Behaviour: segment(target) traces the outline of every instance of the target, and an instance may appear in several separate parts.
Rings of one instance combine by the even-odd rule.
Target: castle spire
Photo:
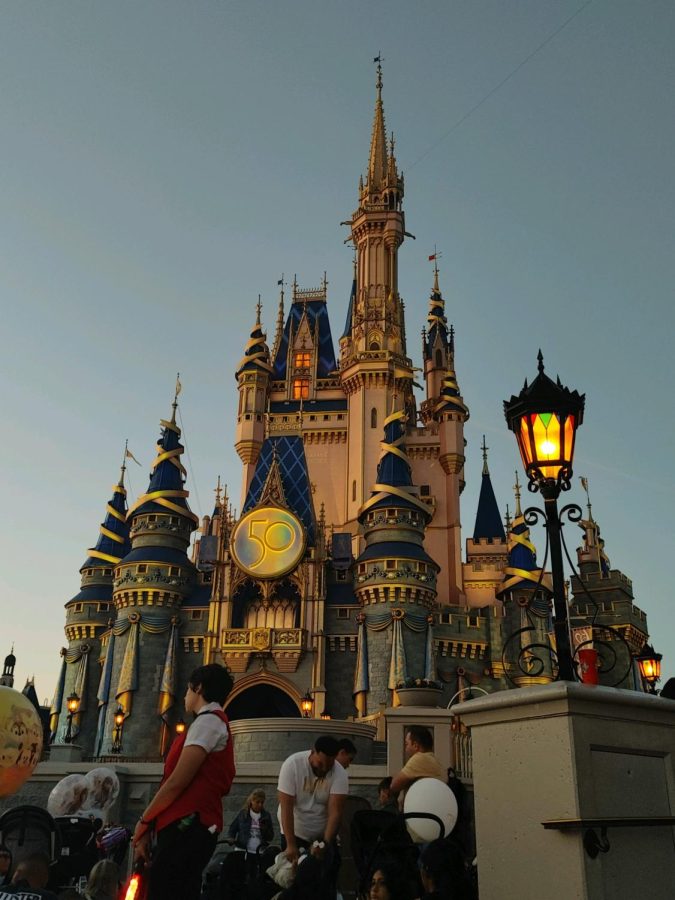
[[[375,191],[380,189],[386,179],[388,164],[387,144],[384,111],[382,97],[382,74],[381,57],[377,56],[376,60],[377,64],[376,98],[368,167],[367,184],[369,191]]]
[[[280,294],[276,325],[275,334],[271,356],[272,359],[276,359],[277,353],[283,336],[285,316],[284,303],[284,277],[283,274],[279,282],[280,288]]]
[[[259,294],[256,306],[256,319],[245,348],[244,355],[237,366],[236,376],[238,380],[244,371],[254,371],[258,369],[268,373],[272,372],[272,366],[270,360],[270,354],[265,339],[265,335],[262,329],[261,320],[261,310],[262,306]]]
[[[474,530],[473,540],[477,542],[482,539],[505,541],[506,538],[502,521],[491,481],[487,459],[487,448],[484,435],[481,450],[483,454],[483,462],[482,479]]]

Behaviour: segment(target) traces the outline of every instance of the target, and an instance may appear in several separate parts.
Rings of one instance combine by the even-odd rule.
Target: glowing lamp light
[[[115,726],[119,728],[123,725],[125,716],[124,709],[119,705],[114,716],[114,722]]]
[[[520,394],[503,403],[508,426],[515,434],[524,467],[532,486],[553,485],[559,490],[569,489],[574,454],[576,430],[583,420],[585,396],[563,386],[558,378],[556,383],[544,373],[543,356],[539,350],[538,359],[538,375],[529,387],[526,381]]]
[[[311,717],[311,714],[313,706],[313,700],[308,690],[301,700],[300,703],[300,707],[302,711],[303,717],[307,718]]]
[[[74,691],[66,700],[68,712],[72,715],[76,714],[79,708],[80,704],[80,698]]]
[[[175,727],[176,734],[181,735],[185,732],[186,728],[185,722],[180,718]]]
[[[323,720],[331,720],[331,715],[328,711],[324,709],[324,710],[321,714],[320,718]]]
[[[113,717],[114,726],[113,731],[113,742],[111,748],[111,752],[117,754],[121,753],[122,749],[122,734],[125,717],[125,709],[119,704]]]
[[[662,654],[656,652],[651,644],[645,643],[640,654],[636,657],[641,675],[644,680],[649,686],[650,692],[656,693],[655,685],[661,679],[661,666]]]

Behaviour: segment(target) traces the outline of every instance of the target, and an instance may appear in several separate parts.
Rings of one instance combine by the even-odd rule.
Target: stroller
[[[256,854],[250,854],[234,847],[228,842],[224,842],[228,848],[225,854],[214,866],[210,865],[205,881],[203,900],[253,900],[266,895],[263,886],[266,869],[271,866],[280,850],[278,846],[262,844]]]
[[[61,839],[55,822],[46,810],[32,805],[25,805],[12,808],[0,816],[0,843],[5,844],[12,853],[14,864],[34,853],[43,853],[49,858],[51,865],[59,857],[61,850]],[[57,883],[50,876],[50,883]],[[55,874],[52,870],[51,875]]]
[[[358,874],[358,896],[368,896],[370,878],[373,871],[386,861],[395,861],[402,871],[404,879],[409,883],[410,896],[419,896],[422,891],[418,867],[419,848],[412,840],[406,826],[406,818],[429,819],[439,824],[439,837],[444,837],[445,830],[441,819],[431,813],[422,813],[398,814],[384,810],[358,810],[353,816],[351,828],[351,843]]]

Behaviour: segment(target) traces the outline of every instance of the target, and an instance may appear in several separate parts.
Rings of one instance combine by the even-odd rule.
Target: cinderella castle
[[[123,469],[107,504],[98,537],[80,569],[81,590],[66,603],[66,645],[50,718],[52,740],[63,741],[69,716],[67,697],[80,700],[68,724],[87,758],[103,758],[115,750],[133,759],[159,759],[182,717],[182,697],[190,671],[214,660],[227,665],[236,679],[226,710],[232,719],[308,716],[375,723],[385,708],[399,703],[399,690],[414,683],[436,688],[440,707],[472,686],[489,692],[553,678],[546,666],[511,677],[507,641],[529,616],[536,635],[549,633],[550,578],[541,568],[521,509],[518,483],[513,518],[503,516],[495,498],[485,447],[478,509],[464,514],[476,522],[463,550],[460,523],[469,407],[460,390],[455,364],[455,341],[435,267],[426,320],[415,302],[414,330],[423,325],[420,369],[406,332],[406,312],[398,288],[398,251],[407,235],[403,208],[404,180],[385,129],[380,66],[366,175],[359,182],[356,208],[348,223],[356,253],[354,275],[343,329],[331,328],[326,278],[318,288],[282,287],[273,341],[268,343],[259,310],[235,373],[239,398],[234,443],[242,464],[240,513],[235,515],[226,491],[218,488],[213,514],[200,520],[191,510],[175,402],[161,429],[146,491],[128,507]],[[571,579],[569,600],[574,634],[575,615],[582,627],[590,600],[636,653],[647,640],[646,616],[634,603],[630,579],[610,565],[589,502],[577,552],[580,571]],[[421,380],[424,398],[418,405],[415,379]],[[631,671],[624,686],[639,687]]]

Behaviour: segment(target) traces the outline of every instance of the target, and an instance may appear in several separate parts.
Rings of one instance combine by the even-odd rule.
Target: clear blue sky
[[[675,6],[668,0],[497,0],[224,2],[27,0],[3,5],[0,41],[1,250],[3,453],[0,656],[15,642],[19,685],[34,672],[39,696],[52,695],[63,642],[64,604],[79,589],[79,568],[94,543],[127,438],[144,469],[130,468],[132,495],[145,488],[160,418],[169,412],[176,371],[181,371],[183,420],[191,462],[191,505],[199,514],[210,511],[218,473],[238,500],[240,467],[232,446],[237,396],[234,373],[262,293],[264,322],[271,338],[281,272],[313,287],[327,269],[334,336],[342,330],[351,278],[351,254],[339,224],[355,208],[358,177],[366,165],[374,96],[373,55],[383,52],[386,125],[396,132],[398,161],[405,173],[407,228],[418,237],[400,251],[400,288],[406,302],[409,345],[418,365],[431,278],[428,253],[442,250],[441,283],[457,334],[457,375],[470,411],[463,516],[464,536],[472,532],[481,467],[480,438],[486,433],[494,485],[501,508],[511,502],[517,448],[503,421],[502,401],[535,374],[539,346],[549,373],[587,394],[586,420],[579,434],[575,473],[586,476],[611,563],[633,579],[637,604],[648,612],[651,633],[669,674],[675,673],[675,634],[671,623],[675,436],[672,367],[675,179],[673,175]],[[584,500],[577,481],[570,499]]]

